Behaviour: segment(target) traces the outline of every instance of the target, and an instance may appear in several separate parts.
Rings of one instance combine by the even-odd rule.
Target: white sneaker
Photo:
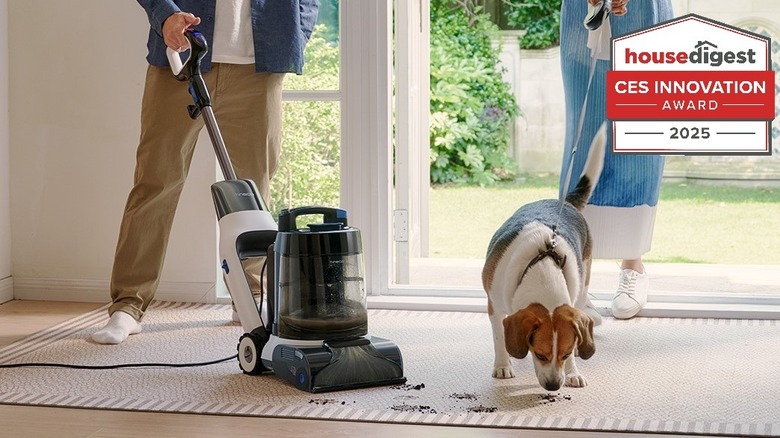
[[[620,319],[628,319],[634,317],[647,304],[647,295],[649,287],[649,280],[646,273],[642,274],[636,271],[629,269],[624,269],[620,274],[620,279],[618,289],[612,301],[612,312],[614,317]]]

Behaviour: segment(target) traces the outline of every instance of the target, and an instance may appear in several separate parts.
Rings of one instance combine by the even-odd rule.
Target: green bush
[[[488,185],[500,180],[510,179],[516,174],[516,164],[508,153],[510,121],[520,113],[509,85],[502,81],[503,68],[499,64],[499,48],[492,45],[492,41],[497,39],[498,29],[480,9],[468,10],[444,0],[433,0],[431,4],[430,67],[431,95],[430,112],[431,182],[436,183],[451,183]]]
[[[525,0],[521,2],[506,2],[502,3],[502,10],[509,26],[527,31],[520,39],[520,46],[524,49],[544,49],[559,45],[559,37],[561,0]]]

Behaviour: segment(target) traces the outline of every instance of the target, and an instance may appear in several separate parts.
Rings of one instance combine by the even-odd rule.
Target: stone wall
[[[563,129],[565,117],[562,82],[558,48],[543,50],[520,50],[518,39],[522,32],[515,31],[504,31],[500,58],[505,68],[504,80],[510,84],[522,114],[515,121],[513,125],[510,151],[517,161],[521,172],[533,173],[546,172],[559,172],[564,139]]]

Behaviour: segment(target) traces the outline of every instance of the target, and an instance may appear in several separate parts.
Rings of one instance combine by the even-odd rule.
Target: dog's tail
[[[589,154],[585,164],[583,172],[575,188],[566,195],[566,201],[575,206],[578,210],[582,210],[586,204],[600,176],[603,167],[606,144],[606,123],[604,123],[594,137],[589,150]]]

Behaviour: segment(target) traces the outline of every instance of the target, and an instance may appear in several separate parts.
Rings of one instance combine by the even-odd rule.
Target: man
[[[121,225],[112,272],[110,318],[106,326],[92,335],[92,340],[104,344],[119,344],[130,335],[141,332],[140,322],[157,289],[175,212],[203,120],[190,120],[185,107],[193,102],[186,85],[175,79],[167,62],[166,47],[183,52],[188,46],[184,31],[193,26],[204,35],[211,48],[201,64],[204,78],[211,93],[213,107],[238,178],[254,180],[264,200],[270,199],[270,181],[277,168],[281,141],[281,97],[284,74],[291,72],[301,75],[304,62],[304,49],[316,20],[319,6],[317,0],[137,0],[147,13],[150,25],[148,41],[147,72],[141,112],[141,130],[133,188],[129,194]],[[250,274],[250,280],[259,285],[259,276]]]

